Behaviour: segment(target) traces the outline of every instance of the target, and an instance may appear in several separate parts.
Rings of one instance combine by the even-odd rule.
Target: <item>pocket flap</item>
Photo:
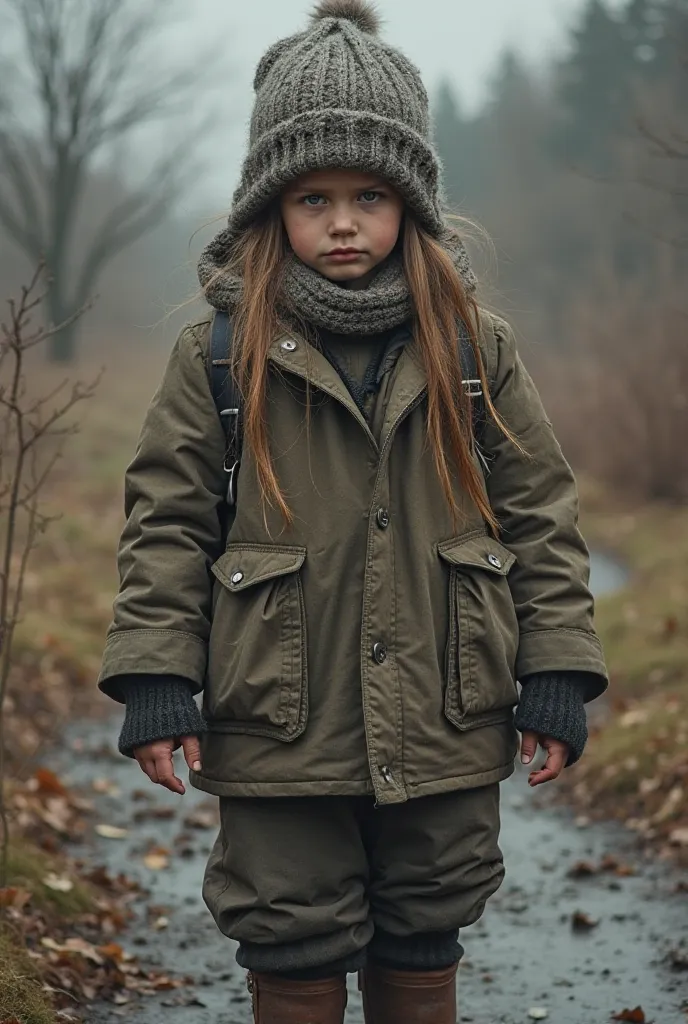
[[[457,538],[442,542],[438,546],[438,552],[441,557],[452,565],[483,569],[501,575],[507,575],[516,560],[516,556],[498,541],[486,535],[480,535],[462,539]]]
[[[297,571],[303,564],[306,554],[306,549],[301,547],[251,544],[238,543],[229,545],[226,551],[211,567],[213,573],[229,590],[238,591],[272,578]]]

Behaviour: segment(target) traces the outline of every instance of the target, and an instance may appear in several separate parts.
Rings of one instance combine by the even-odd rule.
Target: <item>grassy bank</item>
[[[584,487],[582,527],[590,546],[619,558],[629,568],[629,583],[620,591],[597,602],[597,625],[604,645],[611,676],[608,698],[592,718],[591,738],[584,758],[564,779],[563,792],[591,817],[618,819],[636,831],[642,843],[662,856],[688,865],[688,534],[685,509],[655,505],[640,508],[614,507],[608,496]]]
[[[97,887],[80,878],[66,860],[57,853],[46,853],[36,843],[16,830],[9,849],[7,887],[0,891],[2,914],[0,921],[0,1021],[16,1021],[20,1024],[52,1024],[57,1020],[77,1019],[71,1016],[55,1016],[64,1008],[74,1002],[77,996],[76,987],[69,983],[70,964],[67,959],[55,956],[54,950],[77,931],[83,923],[95,917],[102,894]],[[54,998],[61,988],[67,1000]],[[74,990],[71,995],[62,988],[66,984]]]
[[[112,938],[126,924],[126,903],[132,891],[126,878],[112,879],[102,870],[89,873],[83,866],[62,857],[62,839],[90,830],[89,808],[42,767],[44,754],[69,719],[111,711],[111,702],[96,690],[97,673],[117,582],[114,553],[123,520],[122,489],[124,469],[133,452],[144,411],[158,380],[165,353],[129,352],[127,365],[110,364],[94,400],[77,411],[82,431],[71,439],[43,495],[45,512],[55,517],[31,558],[25,580],[23,614],[17,627],[4,718],[7,755],[6,794],[11,830],[7,884],[0,894],[0,1020],[20,1024],[55,1024],[83,1020],[78,1007],[99,993],[125,1001],[121,994],[137,984],[137,970]],[[64,370],[39,365],[30,377],[37,395],[50,393],[64,377]],[[78,369],[81,379],[92,379],[100,368],[96,364]],[[135,358],[138,370],[130,372]]]

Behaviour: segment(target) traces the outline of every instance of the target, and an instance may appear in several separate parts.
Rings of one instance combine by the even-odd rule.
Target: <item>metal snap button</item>
[[[243,580],[244,574],[240,571],[236,571],[238,572],[233,573],[230,578],[233,585],[239,584]]]
[[[385,529],[388,527],[390,520],[390,516],[388,510],[384,508],[380,508],[377,510],[376,517],[377,524],[381,529]]]
[[[377,642],[373,647],[372,653],[375,661],[379,664],[384,663],[387,657],[387,648],[383,643]]]
[[[489,554],[487,559],[490,565],[492,565],[494,568],[501,569],[503,564],[500,558],[493,554]]]
[[[393,776],[389,766],[385,765],[381,765],[379,769],[381,775],[383,779],[386,783],[391,784],[394,782]]]
[[[287,339],[281,342],[281,348],[286,351],[291,352],[297,348],[297,343],[291,339]]]

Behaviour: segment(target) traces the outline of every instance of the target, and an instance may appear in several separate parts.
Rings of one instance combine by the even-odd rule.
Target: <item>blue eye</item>
[[[373,190],[368,190],[360,194],[362,195],[359,197],[364,200],[365,203],[370,203],[381,197],[381,193],[377,191]]]
[[[316,206],[319,205],[320,201],[323,197],[316,194],[312,194],[307,196],[303,197],[301,201],[306,205]],[[310,201],[315,200],[315,203]]]

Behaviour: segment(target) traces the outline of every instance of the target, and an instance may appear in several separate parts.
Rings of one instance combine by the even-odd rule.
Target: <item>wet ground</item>
[[[685,1024],[688,1020],[688,971],[672,968],[672,951],[688,949],[688,893],[667,866],[639,861],[632,834],[611,826],[588,826],[565,811],[547,806],[547,799],[527,786],[528,769],[520,767],[503,788],[502,846],[507,864],[507,877],[479,922],[461,934],[466,953],[458,975],[461,1021],[476,1024],[517,1024],[543,1018],[561,1024],[601,1024],[625,1009],[643,1006],[645,1021],[657,1024]],[[94,779],[108,779],[110,793],[91,792],[99,822],[130,828],[128,837],[116,841],[93,833],[75,849],[79,856],[140,880],[149,894],[136,905],[137,921],[120,941],[141,960],[167,972],[193,976],[193,988],[161,993],[133,1006],[94,1005],[87,1014],[88,1024],[110,1024],[124,1017],[145,1024],[249,1024],[251,1014],[243,973],[234,962],[234,946],[220,934],[201,899],[200,888],[205,861],[215,836],[214,800],[188,787],[183,798],[151,785],[135,763],[115,753],[120,721],[119,715],[108,724],[76,723],[50,763],[68,783],[90,789]],[[580,861],[598,864],[606,854],[636,869],[636,875],[601,872],[582,878],[568,878],[568,870]],[[592,582],[597,594],[624,582],[617,566],[597,558]],[[146,866],[143,855],[156,845],[172,850],[168,868]],[[358,1024],[363,1020],[353,976],[347,1022]],[[154,921],[167,917],[168,927],[155,929]],[[186,778],[178,751],[178,774]],[[152,816],[167,808],[171,818]]]

